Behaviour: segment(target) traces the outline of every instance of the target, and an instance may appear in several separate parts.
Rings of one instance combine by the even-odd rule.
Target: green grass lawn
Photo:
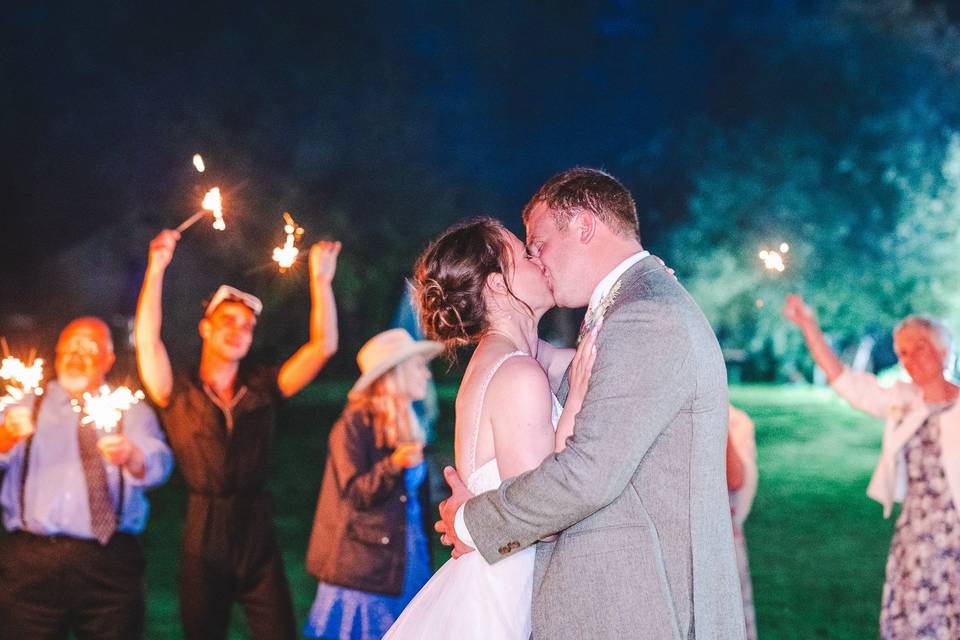
[[[731,400],[756,421],[760,471],[760,489],[745,529],[750,551],[759,628],[761,638],[876,638],[885,558],[894,520],[883,521],[880,506],[865,496],[865,489],[880,448],[881,424],[848,409],[825,390],[802,387],[743,386],[731,389]],[[326,433],[340,411],[348,384],[313,385],[284,409],[276,442],[273,490],[277,503],[277,522],[298,618],[302,622],[309,610],[316,584],[304,571],[304,555],[323,469]],[[184,499],[182,483],[176,478],[152,494],[153,513],[144,538],[148,559],[148,638],[155,639],[180,638],[175,581]],[[432,451],[437,464],[447,464],[452,456],[452,389],[442,389],[441,434]],[[233,637],[246,638],[241,612],[234,610]]]

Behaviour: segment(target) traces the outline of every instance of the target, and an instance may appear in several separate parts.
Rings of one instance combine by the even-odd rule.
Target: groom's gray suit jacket
[[[504,482],[500,488],[467,501],[464,519],[480,553],[491,564],[559,530],[556,542],[539,544],[532,607],[533,638],[738,640],[745,636],[726,485],[725,454],[728,409],[725,367],[715,335],[699,308],[679,283],[651,256],[640,261],[622,276],[619,296],[607,312],[598,340],[598,353],[585,401],[565,450],[547,457],[538,468]]]

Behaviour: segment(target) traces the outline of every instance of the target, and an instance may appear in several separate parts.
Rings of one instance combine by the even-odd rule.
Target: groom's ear
[[[597,225],[601,223],[592,212],[587,210],[582,210],[577,216],[574,228],[581,243],[586,244],[590,242],[597,233]]]

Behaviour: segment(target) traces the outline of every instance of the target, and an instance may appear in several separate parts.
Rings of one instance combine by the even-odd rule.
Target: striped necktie
[[[117,528],[116,516],[108,486],[107,477],[102,458],[97,449],[97,436],[94,427],[78,424],[78,439],[80,458],[86,482],[91,528],[94,536],[102,545],[106,545]]]

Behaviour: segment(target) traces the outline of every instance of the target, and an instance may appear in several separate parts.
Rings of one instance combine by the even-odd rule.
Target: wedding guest
[[[731,514],[733,523],[734,539],[744,612],[747,640],[755,640],[757,636],[751,579],[746,542],[743,530],[743,525],[750,511],[756,492],[758,480],[758,470],[756,460],[756,447],[753,422],[746,413],[730,405],[729,412],[727,451],[727,477]]]
[[[416,340],[423,340],[425,336],[419,317],[419,310],[413,298],[414,293],[410,284],[405,282],[403,296],[395,312],[390,328],[400,328],[405,330]],[[427,386],[427,391],[424,399],[413,402],[414,410],[425,434],[425,442],[428,446],[434,439],[434,426],[439,415],[438,400],[435,385],[431,379]]]
[[[326,466],[307,556],[307,570],[321,581],[303,634],[308,637],[364,640],[380,638],[431,576],[429,541],[426,532],[432,521],[426,489],[426,464],[423,458],[424,431],[411,404],[425,397],[431,376],[426,363],[443,349],[439,343],[414,340],[404,329],[392,329],[374,336],[359,351],[357,359],[362,374],[350,391],[347,407],[330,433]]]
[[[880,634],[883,639],[960,638],[960,527],[956,501],[960,494],[960,408],[957,403],[959,388],[945,377],[944,370],[952,342],[948,331],[938,320],[912,315],[903,320],[894,331],[894,348],[900,363],[912,380],[883,388],[872,374],[855,372],[843,366],[825,340],[815,316],[799,296],[788,296],[783,315],[801,329],[808,348],[835,391],[855,408],[886,421],[880,459],[866,493],[883,505],[885,518],[889,516],[894,502],[902,502],[888,556],[880,620]]]
[[[307,385],[336,350],[338,337],[332,285],[340,243],[315,243],[309,254],[311,309],[309,341],[280,367],[247,366],[242,362],[248,352],[262,304],[257,297],[225,285],[220,287],[207,305],[199,326],[202,343],[199,367],[171,366],[160,332],[163,277],[180,235],[174,231],[163,231],[153,240],[135,323],[137,360],[142,380],[151,400],[160,408],[161,417],[189,493],[180,566],[180,605],[184,636],[188,639],[226,639],[233,602],[241,603],[252,636],[259,639],[296,637],[296,626],[291,597],[272,520],[272,501],[267,489],[268,465],[278,404]]]
[[[144,491],[166,482],[174,461],[152,409],[142,403],[125,410],[117,432],[98,439],[97,428],[81,423],[82,414],[75,411],[72,402],[100,388],[115,359],[109,327],[99,318],[82,317],[69,322],[58,338],[54,367],[57,376],[29,404],[9,407],[3,416],[0,467],[7,471],[0,492],[6,535],[0,545],[0,639],[65,638],[69,637],[124,640],[144,637],[145,604],[144,555],[138,536],[148,523],[149,503]]]

